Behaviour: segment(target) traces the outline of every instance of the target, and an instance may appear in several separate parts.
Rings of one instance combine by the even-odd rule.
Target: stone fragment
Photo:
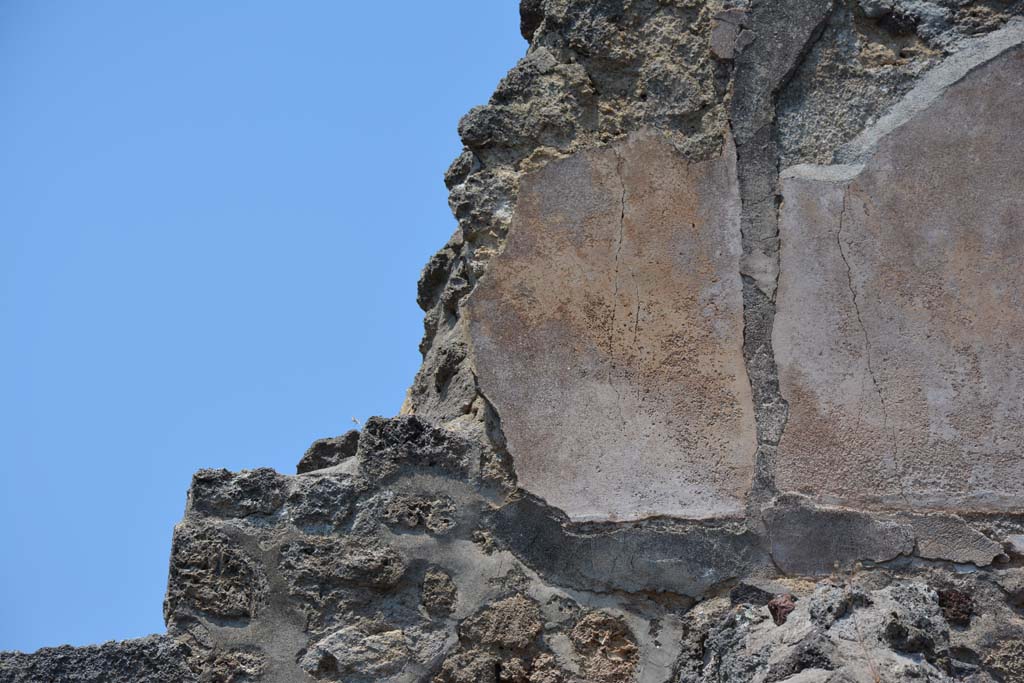
[[[743,47],[738,40],[742,34],[749,37],[744,39],[744,43],[753,39],[751,32],[743,30],[749,24],[746,11],[736,8],[719,11],[713,18],[710,39],[711,52],[719,59],[729,60],[733,59],[737,50]]]
[[[317,588],[342,583],[381,589],[392,587],[401,579],[407,567],[406,561],[392,548],[376,539],[310,537],[306,540],[287,543],[281,547],[279,569],[294,585]]]
[[[772,558],[781,570],[789,574],[804,575],[828,574],[838,567],[849,570],[857,561],[866,560],[880,562],[892,559],[902,554],[909,555],[913,551],[915,537],[911,526],[883,518],[876,518],[867,513],[839,508],[817,507],[795,498],[783,498],[764,511],[764,517],[771,543]]]
[[[974,602],[970,595],[963,591],[954,589],[941,589],[937,591],[939,605],[946,620],[951,624],[962,626],[968,626],[975,611]]]
[[[1016,46],[1006,47],[1003,35],[992,34],[997,49],[974,51],[975,64],[954,58],[944,68],[958,70],[945,84],[941,67],[870,135],[857,142],[864,158],[860,165],[794,168],[784,173],[782,220],[782,267],[774,339],[782,394],[789,402],[790,418],[778,450],[776,475],[779,488],[859,508],[996,512],[1018,510],[1024,502],[1024,406],[1019,399],[1024,378],[1024,232],[1024,174],[1008,171],[1024,167],[1024,141],[1018,119],[1005,113],[1024,109],[1024,53],[1017,30]]]
[[[908,583],[891,587],[886,591],[894,602],[895,609],[890,610],[883,621],[883,637],[894,650],[901,653],[920,656],[935,663],[937,653],[942,651],[948,642],[948,629],[936,593],[923,584]]]
[[[249,647],[232,649],[212,648],[201,652],[194,648],[189,659],[191,668],[202,672],[198,683],[216,682],[221,683],[243,683],[249,681],[258,681],[266,669],[267,657],[258,647]]]
[[[165,621],[170,622],[174,614],[196,612],[221,619],[246,621],[254,617],[267,600],[268,582],[263,568],[229,535],[208,524],[180,525],[176,528],[172,546],[167,593],[164,605]]]
[[[283,505],[286,495],[285,478],[269,467],[233,473],[225,469],[201,469],[194,475],[189,494],[190,510],[206,515],[230,518],[244,518],[253,515],[269,515],[274,513]]]
[[[494,603],[465,621],[460,628],[460,636],[463,640],[482,645],[493,645],[515,650],[523,650],[529,647],[541,632],[542,624],[539,607],[536,602],[522,595],[514,595]]]
[[[380,624],[369,623],[350,626],[342,629],[318,641],[301,658],[300,665],[309,674],[317,679],[361,683],[371,683],[388,680],[393,676],[402,672],[412,658],[402,630]]]
[[[965,521],[958,517],[950,515],[928,514],[930,515],[909,515],[905,517],[913,527],[916,538],[916,554],[927,559],[946,560],[959,563],[971,563],[981,566],[989,566],[1003,551],[1001,545],[968,525]]]
[[[431,568],[426,571],[421,588],[421,602],[429,614],[441,616],[447,616],[453,611],[458,597],[457,587],[449,574],[440,568]]]
[[[772,619],[776,625],[781,625],[785,623],[789,615],[795,608],[795,597],[788,593],[775,597],[767,603],[767,607]]]
[[[639,653],[635,637],[624,620],[605,612],[595,611],[584,615],[570,632],[570,639],[580,659],[580,667],[587,680],[596,683],[611,683],[632,680],[638,663]]]
[[[433,683],[499,683],[497,672],[506,668],[508,662],[504,661],[495,654],[485,650],[472,649],[451,654],[443,663],[440,673],[433,679]]]
[[[568,683],[571,679],[571,675],[560,667],[556,658],[549,654],[541,654],[532,661],[529,674],[527,679],[529,683]]]
[[[370,482],[379,482],[393,477],[401,472],[442,475],[465,479],[473,478],[478,474],[481,455],[480,446],[444,429],[439,428],[416,416],[404,416],[391,419],[372,417],[367,420],[359,441],[360,473]]]
[[[304,454],[297,466],[297,473],[301,474],[334,466],[355,455],[358,446],[359,436],[359,431],[351,430],[340,436],[322,439],[315,441]]]
[[[299,477],[294,480],[294,487],[286,502],[286,514],[294,525],[309,533],[330,533],[338,530],[350,516],[356,499],[362,487],[360,481],[350,475],[336,473],[310,477]]]
[[[625,142],[555,161],[523,180],[507,246],[467,302],[472,359],[481,391],[497,410],[520,485],[577,520],[630,520],[655,515],[700,518],[740,514],[752,479],[756,440],[752,402],[742,354],[742,298],[739,271],[739,209],[733,146],[727,144],[719,158],[690,164],[658,133],[631,134]]]
[[[383,519],[390,525],[410,530],[421,530],[432,534],[443,535],[452,530],[456,524],[456,511],[454,501],[448,496],[430,496],[387,493],[384,497],[383,508]]]
[[[822,629],[829,629],[839,620],[849,615],[855,610],[870,605],[870,598],[868,594],[857,586],[841,585],[829,581],[819,584],[810,597],[808,603],[808,616],[811,623]]]

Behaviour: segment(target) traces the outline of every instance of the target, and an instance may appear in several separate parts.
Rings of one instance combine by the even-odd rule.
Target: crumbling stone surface
[[[521,595],[515,595],[490,605],[477,614],[464,621],[460,629],[461,638],[479,645],[490,645],[511,650],[526,650],[542,630],[539,607],[536,603]]]
[[[948,619],[942,592],[931,583],[943,580],[933,572],[898,578],[885,571],[793,586],[799,596],[786,595],[789,612],[784,620],[773,619],[769,607],[750,604],[729,609],[727,603],[711,601],[687,615],[687,641],[691,643],[680,662],[680,682],[741,681],[859,682],[924,680],[931,681],[1010,681],[1022,671],[1014,661],[1014,646],[976,639],[981,635],[958,618]],[[992,603],[999,620],[1014,620],[1006,611],[1006,606]],[[1010,668],[999,669],[1007,661]]]
[[[637,666],[638,650],[634,637],[627,624],[621,619],[602,612],[590,612],[580,619],[571,632],[570,638],[577,650],[581,662],[580,667],[587,680],[601,683],[628,680],[632,678]]]
[[[283,477],[269,467],[235,474],[223,469],[217,470],[201,470],[194,475],[190,495],[189,505],[197,510],[214,516],[240,518],[245,518],[251,515],[268,516],[278,511],[284,503]]]
[[[340,436],[317,440],[310,446],[297,465],[297,473],[301,474],[338,465],[355,455],[358,447],[359,435],[358,430],[351,430]]]
[[[402,672],[412,656],[407,644],[407,636],[400,630],[381,623],[371,623],[345,627],[331,634],[314,645],[300,660],[300,665],[305,672],[320,680],[334,680],[364,683],[389,679]]]
[[[432,568],[426,571],[422,585],[421,601],[424,607],[429,613],[447,616],[454,610],[459,590],[449,574],[442,569]]]
[[[444,496],[433,497],[419,496],[389,495],[385,494],[383,515],[386,522],[393,527],[415,530],[423,529],[429,533],[442,535],[450,531],[457,523],[455,506],[451,498]]]
[[[243,549],[231,534],[225,533],[212,524],[198,524],[177,527],[172,546],[168,590],[164,605],[165,617],[179,611],[203,613],[214,619],[245,621],[255,616],[267,601],[268,586],[265,571]]]
[[[187,647],[168,636],[150,636],[139,639],[78,648],[67,646],[42,649],[32,654],[0,652],[0,680],[4,683],[40,683],[44,682],[79,683],[178,683],[195,682],[199,680],[186,665]]]
[[[371,418],[367,421],[359,443],[360,471],[367,480],[377,483],[389,479],[408,467],[425,474],[478,476],[482,456],[479,444],[469,441],[420,419],[413,417],[401,420],[387,420],[379,418]]]
[[[308,533],[329,533],[343,529],[348,521],[358,495],[367,487],[364,481],[350,474],[336,473],[325,473],[314,477],[300,477],[295,480],[287,500],[285,509],[292,523]]]
[[[103,680],[81,672],[105,671],[115,682],[124,668],[143,681],[513,681],[537,683],[592,683],[596,681],[863,680],[858,668],[869,656],[885,681],[918,674],[940,682],[969,671],[976,681],[1008,681],[1021,670],[1015,644],[1024,633],[1022,571],[1006,563],[962,575],[915,555],[917,517],[895,514],[884,523],[864,513],[814,507],[807,499],[784,499],[766,513],[769,544],[740,522],[576,523],[538,500],[507,501],[462,462],[466,443],[450,436],[448,456],[438,458],[439,433],[414,417],[370,421],[381,442],[354,460],[348,473],[327,469],[292,477],[245,473],[196,477],[185,518],[176,530],[166,608],[168,636],[152,639],[144,658],[129,644],[0,656],[0,681],[29,681],[40,672],[60,672],[52,680]],[[441,534],[390,520],[382,501],[447,501],[459,522]],[[231,516],[220,506],[193,504],[245,481],[246,500],[283,500],[271,515]],[[326,491],[340,491],[338,518],[313,524],[296,511],[320,510]],[[864,564],[836,568],[830,559],[862,556]],[[779,575],[833,574],[821,583]],[[813,526],[835,538],[798,537]],[[785,606],[785,620],[771,621],[771,605]],[[985,529],[1021,530],[1009,519]],[[751,576],[745,588],[732,586],[737,575]]]
[[[521,29],[531,46],[487,104],[470,112],[459,126],[465,149],[445,175],[459,229],[425,267],[416,298],[425,311],[424,361],[399,418],[371,418],[361,431],[315,442],[291,477],[265,469],[198,471],[172,545],[163,636],[83,648],[47,648],[33,654],[0,653],[0,681],[402,682],[635,683],[963,681],[997,683],[1024,680],[1024,519],[1021,420],[1020,188],[1023,3],[1018,0],[523,0]]]
[[[650,635],[650,622],[677,624],[679,606],[692,603],[688,598],[651,600],[624,593],[618,598],[564,588],[545,580],[504,546],[504,533],[489,515],[500,498],[474,465],[482,451],[471,443],[414,417],[368,420],[358,453],[344,471],[331,467],[289,477],[261,470],[245,472],[202,471],[195,477],[185,518],[176,528],[165,612],[169,636],[185,681],[447,681],[480,680],[561,683],[626,680],[645,671],[655,681],[671,677],[675,645],[664,646]],[[16,672],[58,664],[47,650],[34,655],[10,655],[3,665]],[[623,565],[613,582],[625,583],[630,570]],[[240,494],[232,506],[222,498],[228,491]],[[493,540],[486,547],[478,541],[484,534]],[[328,502],[336,496],[336,515]]]

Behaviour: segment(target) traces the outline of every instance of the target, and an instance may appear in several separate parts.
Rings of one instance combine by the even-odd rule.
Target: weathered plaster
[[[739,205],[733,146],[727,143],[721,157],[695,164],[686,160],[657,132],[642,132],[612,146],[554,162],[523,180],[506,247],[467,302],[472,357],[481,390],[502,417],[502,426],[520,485],[578,520],[627,520],[654,516],[713,517],[739,514],[751,483],[756,440],[753,410],[742,354]]]
[[[922,104],[917,92],[908,97],[918,104],[895,125],[879,126],[880,139],[857,146],[870,152],[859,166],[793,168],[783,174],[782,269],[774,338],[783,396],[790,402],[790,419],[779,449],[776,471],[778,488],[866,509],[888,508],[963,511],[1012,511],[1024,505],[1024,302],[1024,174],[1024,146],[1018,113],[1024,110],[1024,48],[1005,46],[996,53],[977,51],[981,63],[960,67],[961,77]]]

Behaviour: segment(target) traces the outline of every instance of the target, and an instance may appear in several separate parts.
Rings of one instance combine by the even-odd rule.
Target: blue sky
[[[311,440],[347,431],[353,418],[396,414],[419,362],[420,312],[414,302],[420,267],[454,230],[441,174],[459,150],[456,122],[469,107],[485,102],[500,77],[526,50],[518,31],[517,0],[406,0],[388,3],[252,1],[8,0],[0,4],[0,308],[0,434],[4,472],[0,482],[0,650],[129,638],[163,630],[161,608],[172,529],[181,515],[191,472],[202,467],[273,467],[289,473]]]

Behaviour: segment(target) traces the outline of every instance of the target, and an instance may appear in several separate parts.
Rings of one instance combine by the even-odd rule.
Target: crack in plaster
[[[853,270],[843,245],[842,234],[849,207],[850,184],[845,184],[842,191],[842,204],[836,234],[836,242],[840,256],[845,266],[848,287],[857,322],[864,340],[866,368],[870,379],[878,396],[883,418],[883,431],[889,431],[893,450],[893,463],[896,470],[896,476],[901,492],[901,496],[908,505],[910,502],[906,492],[903,471],[899,456],[899,446],[895,428],[890,426],[887,401],[874,368],[873,360],[874,351],[865,325],[860,307],[859,300],[853,280]]]

